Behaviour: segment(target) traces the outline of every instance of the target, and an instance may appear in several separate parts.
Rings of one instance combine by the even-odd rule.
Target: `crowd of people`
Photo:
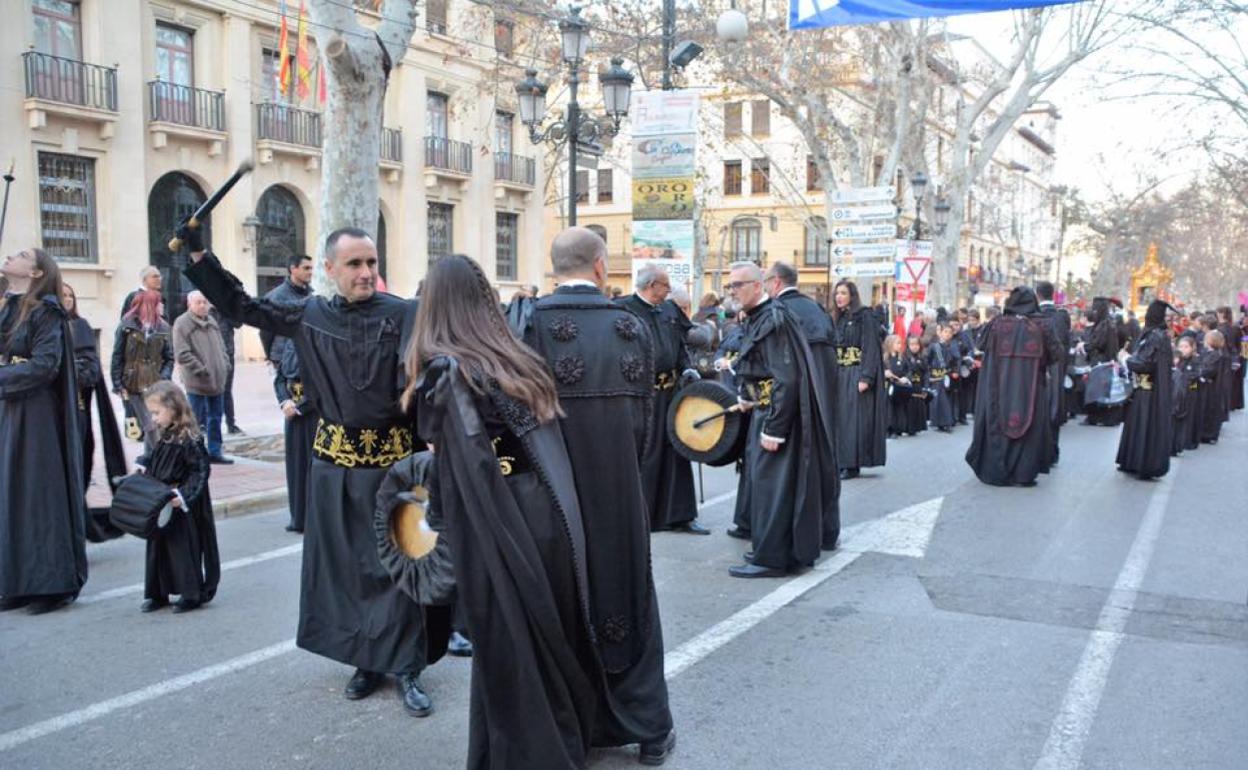
[[[420,674],[447,652],[473,656],[468,762],[471,768],[584,768],[591,747],[637,745],[642,764],[661,765],[675,748],[676,735],[664,677],[662,623],[651,568],[650,533],[711,534],[697,520],[693,466],[668,426],[673,404],[692,383],[711,380],[728,393],[745,432],[731,536],[751,542],[734,578],[776,578],[802,571],[840,544],[840,485],[886,463],[888,440],[974,424],[966,463],[987,484],[1031,486],[1060,459],[1060,428],[1077,413],[1090,425],[1123,425],[1117,466],[1142,479],[1164,475],[1172,455],[1217,442],[1222,423],[1242,405],[1248,314],[1236,325],[1229,309],[1185,316],[1154,300],[1140,326],[1098,297],[1086,313],[1055,305],[1052,284],[1015,288],[1001,308],[928,311],[909,323],[865,304],[852,280],[835,284],[829,311],[801,292],[793,265],[736,263],[728,276],[728,298],[706,295],[695,311],[659,266],[638,270],[633,293],[607,294],[606,243],[589,229],[569,228],[552,241],[553,294],[523,291],[504,306],[477,262],[459,254],[432,262],[416,299],[402,299],[378,289],[378,250],[367,231],[342,227],[324,239],[325,271],[336,292],[328,298],[311,292],[312,258],[292,256],[286,281],[263,297],[253,298],[203,245],[197,229],[180,229],[190,254],[188,312],[168,324],[155,271],[127,299],[106,381],[92,336],[54,260],[37,248],[4,259],[0,332],[0,609],[44,613],[70,604],[88,579],[86,542],[117,536],[116,518],[85,506],[94,445],[90,403],[96,402],[109,486],[124,491],[128,478],[106,384],[124,401],[126,436],[145,445],[133,472],[162,484],[172,515],[148,536],[143,611],[192,611],[215,598],[221,571],[208,484],[212,464],[224,462],[221,420],[229,425],[234,327],[257,326],[274,378],[275,406],[284,416],[290,530],[304,536],[297,646],[353,668],[343,694],[352,701],[370,696],[392,674],[406,713],[426,717],[434,708]],[[412,457],[429,470],[429,523],[446,539],[454,569],[455,599],[422,601],[400,590],[378,555],[375,512]],[[14,468],[40,467],[38,479]]]

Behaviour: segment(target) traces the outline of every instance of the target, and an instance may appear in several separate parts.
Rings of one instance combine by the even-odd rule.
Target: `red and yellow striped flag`
[[[284,95],[289,91],[291,77],[289,35],[285,0],[281,0],[280,8],[281,22],[280,20],[279,66],[278,77],[277,75],[279,93]]]
[[[306,12],[303,0],[301,0],[300,5],[297,33],[296,61],[297,71],[297,78],[296,91],[299,99],[303,100],[310,95],[311,85],[311,72],[307,36]]]
[[[318,104],[322,106],[326,103],[327,99],[326,60],[324,56],[320,55],[318,61]]]

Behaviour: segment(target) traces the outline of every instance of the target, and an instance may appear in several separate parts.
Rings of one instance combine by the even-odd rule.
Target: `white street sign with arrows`
[[[896,252],[896,247],[892,242],[882,243],[863,243],[851,242],[833,245],[831,251],[832,256],[838,259],[850,259],[893,257]]]
[[[852,188],[832,191],[830,195],[832,202],[837,204],[860,203],[877,203],[892,202],[895,196],[894,188],[887,186],[880,186],[876,187]]]
[[[861,240],[887,238],[895,238],[896,228],[893,224],[883,223],[881,224],[845,225],[834,227],[831,232],[831,237],[838,240]]]
[[[897,212],[896,206],[889,204],[833,208],[831,214],[833,221],[837,223],[859,221],[874,221],[895,219]]]
[[[893,276],[895,267],[892,261],[886,262],[863,262],[840,264],[833,264],[832,269],[833,274],[838,277],[876,277]]]

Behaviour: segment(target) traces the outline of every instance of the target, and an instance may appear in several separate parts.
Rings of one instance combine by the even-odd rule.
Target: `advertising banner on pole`
[[[632,213],[634,220],[666,220],[689,219],[692,215],[694,188],[694,177],[634,179],[632,185]]]
[[[691,292],[694,284],[695,231],[693,218],[696,177],[696,133],[699,96],[696,92],[674,90],[634,93],[630,116],[632,139],[632,276],[648,264],[655,264],[667,269],[672,285]]]
[[[679,220],[634,222],[632,236],[632,275],[634,279],[642,267],[652,264],[662,267],[668,272],[673,287],[689,285],[693,280],[694,236],[693,220]]]

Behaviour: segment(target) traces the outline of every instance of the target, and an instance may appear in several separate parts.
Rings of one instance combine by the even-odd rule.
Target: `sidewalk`
[[[237,423],[245,432],[244,436],[226,436],[225,452],[236,460],[234,465],[213,465],[209,483],[215,515],[220,518],[284,506],[287,500],[285,470],[280,451],[266,451],[262,456],[278,458],[274,461],[255,460],[235,455],[233,449],[246,445],[281,443],[283,421],[272,387],[272,381],[265,364],[261,362],[239,362],[236,367],[234,390],[235,408]],[[98,434],[96,440],[97,447],[91,484],[87,496],[88,504],[95,506],[105,506],[110,499]],[[132,471],[134,459],[142,452],[142,444],[123,438],[128,466]],[[119,422],[125,419],[119,398],[113,395],[113,410]],[[93,426],[98,431],[98,419],[93,415]]]

